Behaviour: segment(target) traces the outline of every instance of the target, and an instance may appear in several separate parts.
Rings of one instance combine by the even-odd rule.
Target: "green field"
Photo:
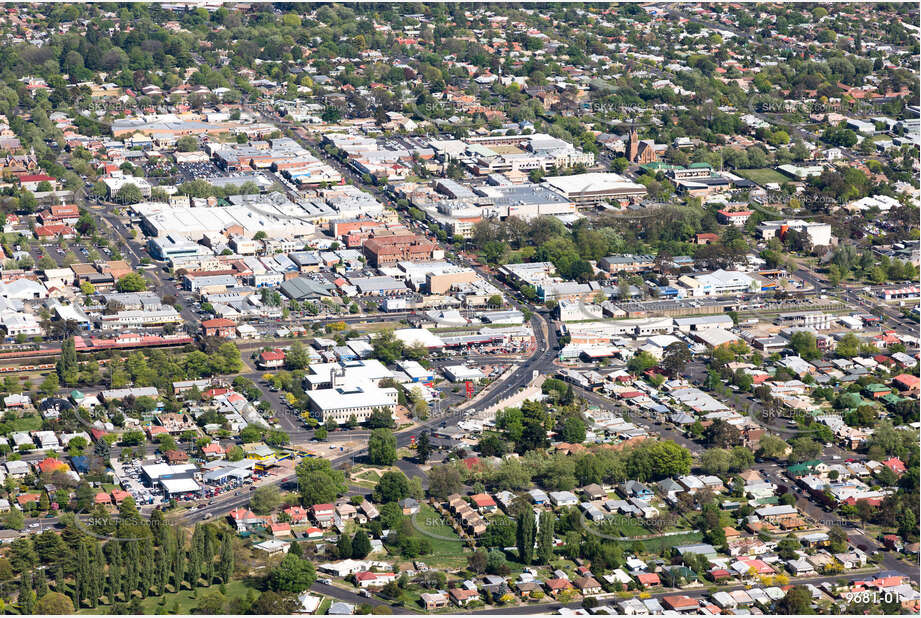
[[[785,182],[789,182],[791,179],[777,171],[769,168],[757,168],[759,169],[739,170],[735,170],[736,174],[742,177],[750,180],[760,185],[764,185],[768,183],[776,183],[781,184]]]
[[[640,542],[646,551],[650,553],[657,554],[668,547],[699,542],[702,538],[702,534],[698,532],[690,532],[683,535],[675,535],[671,536],[654,538]]]
[[[178,593],[169,593],[160,597],[150,596],[141,601],[142,613],[147,614],[192,614],[199,603],[199,598],[204,594],[210,591],[220,591],[220,584],[207,588],[203,587],[193,591],[185,589]],[[233,580],[225,586],[225,603],[229,603],[232,599],[246,595],[249,591],[254,589],[241,580]],[[79,610],[77,614],[92,614],[96,615],[107,612],[109,606],[101,605],[94,609],[85,607]],[[196,592],[200,597],[196,599]]]
[[[420,507],[419,512],[412,517],[414,528],[431,542],[433,550],[431,557],[435,559],[456,557],[464,555],[464,544],[450,525],[445,522],[443,516],[436,512],[430,505],[423,503]]]
[[[38,415],[13,419],[9,423],[13,431],[36,431],[41,429],[42,425],[42,420]]]
[[[196,591],[184,590],[174,594],[167,594],[162,597],[149,597],[141,602],[145,614],[156,614],[158,609],[173,612],[178,602],[178,610],[174,613],[185,614],[191,614],[198,604],[198,600],[195,595]],[[242,580],[231,580],[226,586],[225,600],[229,601],[234,598],[244,596],[250,588]],[[210,588],[198,588],[197,592],[199,596],[210,590],[219,590],[219,585],[215,585]],[[161,605],[162,599],[166,599],[165,605]]]

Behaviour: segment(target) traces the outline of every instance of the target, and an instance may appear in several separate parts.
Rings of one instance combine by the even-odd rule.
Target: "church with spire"
[[[639,140],[637,132],[635,127],[631,127],[626,153],[628,161],[640,165],[651,163],[657,161],[657,157],[655,147],[654,140]]]

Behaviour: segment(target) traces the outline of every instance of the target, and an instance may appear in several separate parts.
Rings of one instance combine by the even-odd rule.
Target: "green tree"
[[[56,365],[56,372],[61,383],[71,386],[76,384],[79,370],[77,357],[75,347],[74,337],[70,337],[63,342],[61,355]]]
[[[807,615],[812,614],[812,596],[810,590],[804,586],[793,586],[786,594],[786,595],[775,604],[775,609],[779,615]]]
[[[35,606],[35,613],[49,615],[68,615],[74,613],[74,605],[71,598],[59,592],[48,592],[38,600]]]
[[[774,459],[778,459],[784,456],[790,446],[781,438],[771,434],[766,434],[760,439],[757,454],[760,458]]]
[[[410,492],[409,484],[405,475],[399,471],[386,471],[380,478],[374,490],[373,495],[374,501],[380,503],[387,502],[396,502],[409,496]]]
[[[197,137],[191,135],[188,135],[181,137],[177,140],[176,145],[177,150],[181,152],[192,152],[197,150],[199,146]]]
[[[429,483],[429,494],[434,497],[443,499],[459,491],[463,484],[462,478],[456,467],[452,465],[442,465],[438,466],[434,466],[428,471]]]
[[[301,498],[304,505],[309,505],[334,502],[337,497],[347,491],[347,486],[344,473],[340,470],[333,469],[328,460],[317,457],[315,458],[304,458],[297,464],[296,471]]]
[[[122,276],[116,283],[115,288],[120,292],[137,292],[144,291],[147,287],[147,280],[142,275],[133,272]]]
[[[518,551],[519,562],[526,565],[531,564],[534,550],[534,545],[536,533],[536,527],[534,513],[531,508],[525,508],[518,516],[516,522],[516,544]]]
[[[269,589],[275,592],[284,592],[296,594],[304,591],[310,588],[316,579],[314,564],[310,561],[288,553],[276,567],[270,571],[267,581]]]
[[[671,376],[674,377],[680,374],[691,360],[691,354],[686,344],[680,342],[676,342],[671,344],[667,347],[661,363],[662,368]]]
[[[233,538],[230,533],[225,533],[222,538],[218,566],[218,574],[222,582],[226,584],[230,581],[234,573],[235,565],[235,554],[233,546]]]
[[[124,204],[136,204],[142,201],[144,197],[139,188],[134,184],[128,183],[119,188],[115,195],[117,202]]]
[[[656,366],[658,363],[657,359],[651,354],[644,350],[637,354],[628,361],[627,368],[634,373],[642,373]]]
[[[59,381],[56,373],[49,373],[39,387],[39,391],[43,396],[49,397],[55,394],[59,388]]]
[[[270,513],[281,504],[282,499],[277,486],[273,485],[263,485],[255,489],[250,498],[250,507],[253,512],[259,515],[265,515]]]
[[[555,514],[551,511],[541,511],[539,526],[539,532],[537,542],[537,562],[540,564],[549,564],[553,558],[554,552],[553,547],[555,520]]]
[[[421,464],[425,464],[431,455],[432,447],[430,436],[428,431],[422,431],[419,436],[416,443],[416,453],[417,459]]]
[[[369,536],[364,530],[357,531],[352,539],[352,558],[360,560],[366,558],[371,552],[372,548]]]
[[[298,370],[305,369],[309,364],[309,357],[305,348],[300,342],[296,341],[288,348],[285,354],[285,367],[290,370]]]
[[[371,435],[368,442],[368,454],[370,462],[374,465],[390,466],[397,460],[396,447],[396,439],[391,430],[384,428],[380,428],[372,431]]]
[[[579,417],[571,416],[564,421],[561,433],[561,437],[564,442],[575,444],[580,444],[586,440],[586,431],[585,422]]]
[[[337,549],[339,557],[342,559],[350,558],[352,555],[352,543],[351,538],[348,534],[342,533],[339,537],[337,544]]]
[[[851,358],[857,356],[860,352],[861,343],[857,336],[852,333],[847,333],[837,343],[835,351],[837,355],[843,358]]]

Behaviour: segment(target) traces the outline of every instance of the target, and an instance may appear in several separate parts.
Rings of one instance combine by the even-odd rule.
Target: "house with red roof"
[[[904,463],[897,457],[893,457],[881,463],[888,468],[894,473],[899,476],[905,473],[906,467]]]
[[[464,588],[451,588],[448,592],[451,601],[460,607],[464,607],[475,601],[479,600],[480,595],[478,590],[471,590]]]
[[[851,506],[855,506],[859,502],[865,502],[869,505],[875,507],[880,506],[882,502],[882,498],[862,498],[858,499],[853,496],[851,496],[846,499],[842,502]]]
[[[695,599],[686,595],[670,595],[662,598],[661,601],[663,606],[667,609],[680,612],[695,611],[699,608],[699,602]]]
[[[118,489],[114,489],[110,494],[112,499],[115,504],[119,504],[131,495],[126,491]]]
[[[892,379],[892,382],[900,391],[917,394],[921,389],[921,380],[916,376],[909,374],[899,374]]]
[[[697,233],[695,236],[695,240],[696,244],[701,245],[705,245],[717,242],[719,240],[719,236],[714,233]]]
[[[471,499],[474,503],[479,511],[488,513],[496,511],[497,505],[494,499],[487,494],[481,493],[482,494],[477,494],[471,497]]]
[[[397,578],[396,574],[391,572],[383,573],[378,573],[367,571],[360,571],[354,575],[356,583],[360,588],[377,587],[383,586],[390,582],[395,581]]]
[[[901,537],[895,534],[887,534],[882,537],[884,545],[887,549],[897,551],[901,551],[903,544]]]
[[[201,322],[202,329],[204,336],[209,337],[231,338],[236,338],[236,323],[231,320],[224,318],[215,318],[213,319],[205,320]]]
[[[650,587],[657,586],[661,585],[661,581],[657,573],[641,573],[635,576],[637,580],[643,587]]]
[[[713,568],[709,573],[710,577],[714,582],[718,582],[726,580],[732,577],[731,573],[727,569]]]
[[[545,580],[544,584],[547,590],[550,595],[556,597],[565,590],[571,589],[573,588],[572,584],[568,579],[560,578],[553,578]]]
[[[273,350],[267,350],[260,353],[257,359],[257,366],[262,369],[273,369],[283,367],[285,362],[285,351],[278,349]]]
[[[746,567],[746,572],[753,571],[759,575],[771,575],[775,574],[775,570],[765,562],[759,559],[742,559],[738,560]]]
[[[53,239],[59,237],[65,239],[72,239],[76,237],[76,232],[72,226],[60,223],[54,223],[56,224],[41,225],[34,227],[34,233],[37,239]]]
[[[163,452],[163,454],[168,464],[173,465],[181,464],[189,461],[189,457],[187,453],[178,449],[174,449]]]
[[[51,474],[57,471],[64,471],[68,470],[68,465],[59,459],[49,457],[38,463],[38,468],[42,474]]]
[[[201,448],[202,452],[206,459],[212,460],[224,458],[225,450],[218,442],[212,442]]]
[[[98,492],[94,497],[94,504],[99,505],[108,505],[112,503],[111,497],[109,493],[103,492]]]
[[[283,511],[288,517],[291,523],[296,525],[308,522],[308,513],[306,509],[298,505],[285,508]]]
[[[480,467],[482,464],[479,457],[472,456],[474,457],[468,457],[462,460],[462,462],[468,471],[472,471]]]
[[[720,224],[729,224],[742,227],[753,213],[751,210],[735,210],[721,209],[717,211],[717,219]]]
[[[232,510],[228,513],[228,517],[234,524],[239,532],[243,532],[254,526],[261,525],[264,523],[264,519],[258,516],[250,510],[241,507]]]
[[[292,535],[291,525],[287,522],[275,522],[270,524],[269,528],[271,532],[274,537],[288,537]]]
[[[216,387],[205,390],[202,394],[202,400],[209,400],[221,395],[231,392],[231,389],[227,388],[219,387]]]
[[[38,502],[40,499],[40,494],[36,493],[24,493],[17,496],[16,500],[20,507],[23,507],[34,502]]]
[[[308,539],[312,540],[322,538],[324,534],[322,529],[314,527],[310,527],[304,530],[304,534]]]
[[[54,205],[40,213],[38,217],[42,224],[61,223],[68,225],[75,225],[79,219],[80,214],[78,207],[74,204],[61,204]]]
[[[316,504],[311,507],[311,511],[314,519],[318,525],[324,528],[327,528],[333,525],[335,514],[335,507],[331,504]]]
[[[167,434],[169,433],[168,429],[160,425],[151,425],[146,428],[149,436],[152,439],[159,435]]]
[[[35,192],[37,189],[39,184],[43,182],[47,182],[52,185],[52,189],[57,184],[57,180],[55,177],[45,174],[24,174],[19,177],[21,187],[30,191]]]

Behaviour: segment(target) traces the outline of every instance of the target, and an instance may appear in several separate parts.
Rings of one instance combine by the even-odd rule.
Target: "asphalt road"
[[[387,606],[391,607],[392,613],[403,615],[419,613],[404,607],[396,606],[392,606],[386,602],[376,597],[365,597],[360,595],[356,592],[345,590],[336,586],[314,583],[310,590],[313,592],[320,594],[355,605],[362,604],[367,604],[374,607],[383,606]]]
[[[499,607],[468,612],[477,615],[483,614],[496,615],[520,615],[549,614],[564,608],[577,609],[582,607],[581,602],[574,602],[570,603],[549,603],[509,607]],[[704,598],[707,593],[702,590],[675,590],[648,594],[650,598],[661,599],[667,596],[676,595],[683,595],[698,599]],[[797,584],[811,584],[816,585],[827,582],[836,582],[842,578],[839,576],[828,576],[824,577],[799,578],[795,580]],[[719,590],[729,592],[751,588],[744,584],[726,587],[720,587]],[[615,605],[620,599],[616,596],[609,599],[599,599],[599,607],[607,605]],[[872,575],[878,571],[867,571],[866,575]]]

